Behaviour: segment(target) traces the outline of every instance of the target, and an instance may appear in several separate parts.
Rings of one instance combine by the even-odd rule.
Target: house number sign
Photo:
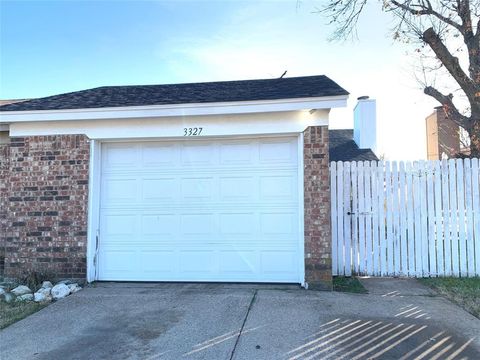
[[[193,127],[188,128],[183,128],[184,132],[183,136],[197,136],[201,135],[203,128],[201,127]]]

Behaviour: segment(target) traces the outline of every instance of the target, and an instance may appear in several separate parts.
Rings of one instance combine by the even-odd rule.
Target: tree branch
[[[443,107],[444,110],[447,117],[463,128],[468,131],[471,128],[472,124],[469,118],[461,114],[457,109],[452,100],[454,96],[451,94],[447,95],[441,94],[438,90],[431,86],[427,86],[424,90],[425,94],[430,96],[437,100]]]
[[[412,7],[412,5],[408,5],[401,3],[395,0],[391,0],[392,4],[413,15],[419,16],[424,15],[432,15],[444,22],[456,28],[459,32],[463,34],[463,30],[461,24],[460,24],[445,16],[434,10],[429,1],[427,1],[427,6],[422,5],[418,4],[417,6],[421,9],[417,10]]]
[[[429,28],[422,34],[422,40],[426,42],[434,52],[437,57],[460,86],[472,103],[475,99],[471,97],[476,91],[476,87],[474,81],[468,77],[461,67],[458,58],[452,55],[433,28]]]

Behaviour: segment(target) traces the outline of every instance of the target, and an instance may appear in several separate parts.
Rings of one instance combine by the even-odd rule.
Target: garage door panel
[[[235,143],[221,144],[219,148],[220,158],[220,164],[229,166],[248,165],[252,164],[255,154],[255,149],[250,142],[233,142]]]
[[[103,224],[102,230],[102,234],[106,237],[117,236],[135,236],[137,231],[137,214],[109,214],[103,216],[101,220]]]
[[[103,273],[112,278],[115,278],[120,275],[123,276],[127,275],[130,273],[134,272],[137,266],[136,255],[135,251],[129,250],[122,250],[110,248],[106,248],[104,253],[102,257],[99,261],[99,269],[101,273]]]
[[[189,250],[179,251],[179,261],[180,267],[179,272],[184,273],[196,273],[195,276],[201,276],[201,274],[210,273],[215,273],[216,271],[217,264],[215,251]]]
[[[104,178],[103,181],[101,194],[103,203],[107,203],[132,202],[137,202],[137,180],[134,178]]]
[[[294,273],[296,268],[298,268],[298,258],[296,252],[292,251],[273,251],[265,251],[261,252],[261,262],[262,272],[269,273],[285,274],[286,273]]]
[[[216,148],[207,143],[202,143],[200,144],[193,144],[185,145],[180,148],[181,159],[182,165],[190,167],[204,166],[209,165],[214,165],[216,158]]]
[[[127,168],[137,167],[137,163],[139,146],[136,144],[127,143],[125,144],[115,144],[111,143],[111,144],[106,145],[106,150],[102,154],[102,165],[105,170],[111,170],[121,168]]]
[[[145,144],[142,147],[142,163],[143,167],[160,168],[170,168],[175,167],[178,162],[178,153],[175,148],[174,144],[165,145],[159,144]]]
[[[209,235],[213,233],[215,220],[214,218],[214,214],[210,213],[199,213],[195,214],[184,214],[180,215],[180,234],[190,236],[195,235]]]
[[[295,236],[297,231],[298,217],[297,213],[293,212],[277,213],[260,213],[260,230],[261,234],[266,235],[284,235],[288,237]]]
[[[299,282],[301,249],[299,241],[297,138],[281,138],[276,139],[251,139],[212,141],[203,140],[179,142],[146,142],[119,144],[107,143],[102,148],[99,267],[99,280],[164,281],[218,281]]]
[[[175,238],[178,231],[178,226],[179,220],[176,214],[142,214],[141,217],[141,231],[142,235],[153,235],[158,238],[160,236],[164,238]]]
[[[273,201],[277,202],[282,201],[297,201],[298,191],[296,177],[293,173],[288,175],[272,176],[260,176],[260,199],[266,201]]]
[[[213,177],[190,177],[186,178],[181,178],[181,197],[186,200],[198,199],[202,199],[204,201],[209,199],[213,200],[213,192],[215,185],[215,181]]]
[[[174,251],[164,251],[153,249],[146,249],[139,252],[140,263],[142,267],[143,272],[147,276],[158,276],[158,274],[161,274],[169,276],[177,271],[177,258]]]
[[[257,251],[221,251],[219,256],[220,260],[220,269],[219,269],[221,273],[236,274],[258,274],[259,272],[260,257]]]
[[[252,238],[257,232],[257,218],[256,213],[252,212],[250,213],[220,213],[219,218],[220,233],[224,239],[226,236],[244,237],[247,235]]]
[[[229,203],[233,200],[240,201],[249,201],[253,200],[258,192],[257,187],[257,182],[254,176],[220,176],[219,181],[219,193],[220,201]]]
[[[297,149],[296,142],[292,140],[265,140],[260,143],[259,152],[259,157],[260,163],[270,163],[296,165],[297,163]]]
[[[141,200],[147,202],[170,201],[174,201],[178,197],[179,189],[179,185],[175,178],[171,177],[166,178],[150,178],[142,179],[141,182],[142,195]]]

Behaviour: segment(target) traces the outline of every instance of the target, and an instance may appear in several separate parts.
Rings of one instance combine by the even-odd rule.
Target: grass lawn
[[[333,290],[335,291],[344,292],[359,293],[363,293],[363,294],[368,292],[365,288],[356,277],[349,277],[337,276],[333,278]]]
[[[452,278],[449,277],[445,278],[427,278],[419,279],[420,282],[434,289],[440,294],[456,303],[475,316],[480,318],[480,277],[472,278]]]
[[[0,330],[32,314],[46,306],[48,304],[41,304],[33,302],[16,302],[10,303],[0,302]]]

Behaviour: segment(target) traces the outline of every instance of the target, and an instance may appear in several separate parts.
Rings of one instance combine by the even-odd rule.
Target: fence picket
[[[400,275],[404,276],[408,275],[408,256],[407,233],[407,229],[406,196],[406,181],[405,166],[404,162],[399,162],[399,198],[400,230],[400,250],[401,266]]]
[[[435,212],[435,235],[436,255],[437,259],[436,272],[435,276],[444,274],[445,269],[444,254],[444,232],[442,214],[442,183],[440,161],[434,161],[434,174],[435,182],[434,180]]]
[[[450,215],[449,184],[449,169],[447,160],[442,160],[442,214],[444,225],[444,269],[445,267],[444,274],[449,277],[452,273],[451,250],[452,245],[451,240]]]
[[[415,247],[414,224],[414,202],[413,179],[413,170],[412,165],[409,161],[406,165],[407,191],[407,224],[408,222],[407,229],[408,257],[408,276],[415,276]]]
[[[465,202],[464,179],[463,160],[457,158],[456,163],[457,185],[457,201],[458,211],[457,215],[458,223],[458,229],[459,261],[459,268],[461,276],[467,276],[467,262],[466,245],[465,212]]]
[[[364,171],[362,162],[359,162],[357,167],[358,177],[357,181],[358,189],[358,205],[357,212],[353,216],[357,218],[358,223],[359,239],[359,274],[366,274],[366,264],[365,253],[366,249],[365,234],[365,217],[360,215],[361,213],[365,211]]]
[[[344,179],[343,194],[344,212],[348,215],[345,216],[344,227],[344,256],[345,260],[344,264],[345,268],[345,275],[350,277],[352,272],[351,255],[351,217],[347,214],[351,213],[351,194],[350,167],[350,163],[346,162],[344,165]]]
[[[449,188],[450,196],[450,218],[451,240],[451,249],[452,271],[454,276],[459,276],[459,253],[458,226],[458,215],[457,202],[456,179],[456,163],[454,159],[450,159],[448,162],[449,170],[450,190]]]
[[[426,165],[427,196],[427,215],[426,213],[428,232],[427,236],[428,244],[428,270],[423,274],[429,276],[436,275],[437,262],[436,255],[435,232],[434,200],[433,175],[434,177],[434,166],[433,162],[427,162]]]
[[[386,197],[386,227],[387,235],[386,233],[387,245],[387,275],[394,275],[394,256],[393,252],[394,248],[393,243],[394,243],[393,224],[393,212],[392,205],[393,201],[392,188],[392,182],[391,163],[387,161],[386,164],[385,181]]]
[[[428,235],[427,212],[427,186],[426,165],[424,161],[419,161],[419,173],[420,195],[421,209],[420,207],[421,230],[421,251],[422,255],[421,268],[421,276],[428,276]]]
[[[344,236],[343,232],[344,228],[343,222],[344,223],[345,216],[343,206],[343,176],[344,172],[343,167],[343,162],[339,161],[337,164],[337,197],[338,201],[337,206],[337,229],[338,237],[337,258],[338,268],[340,273],[344,274]]]
[[[372,211],[372,246],[373,266],[373,270],[372,274],[376,275],[380,274],[379,262],[380,252],[379,229],[378,208],[378,194],[379,190],[378,177],[377,161],[371,161],[370,165],[371,173],[372,203],[371,201]]]
[[[475,250],[474,245],[475,241],[474,234],[473,210],[472,191],[472,175],[471,164],[470,159],[466,158],[464,162],[465,195],[466,224],[466,241],[467,263],[467,270],[468,276],[475,276]]]
[[[352,241],[353,263],[353,269],[354,273],[359,273],[359,257],[358,234],[358,223],[356,215],[355,215],[358,211],[358,190],[357,179],[358,175],[357,170],[357,163],[352,161],[351,166],[351,178],[352,200],[352,208],[350,217],[351,223]]]
[[[480,186],[480,182],[479,159],[475,158],[471,160],[472,178],[472,197],[473,205],[474,223],[474,227],[475,267],[475,274],[480,277]]]
[[[397,162],[393,161],[392,164],[392,201],[393,223],[393,251],[394,255],[393,274],[397,276],[400,272],[400,222],[399,199],[399,190],[398,171]]]
[[[366,253],[366,270],[367,274],[373,273],[373,265],[372,242],[372,215],[371,200],[372,202],[371,193],[371,178],[370,163],[366,161],[364,164],[365,198],[365,208],[363,214],[359,214],[365,218],[365,231]]]
[[[380,255],[379,260],[380,272],[381,276],[385,276],[387,273],[386,249],[387,249],[386,239],[385,216],[385,163],[380,161],[377,170],[378,198],[378,210],[379,232],[379,237]]]
[[[422,231],[421,214],[422,204],[421,197],[420,168],[418,162],[414,162],[413,167],[413,174],[414,196],[414,232],[415,254],[415,275],[420,277],[422,274]]]

